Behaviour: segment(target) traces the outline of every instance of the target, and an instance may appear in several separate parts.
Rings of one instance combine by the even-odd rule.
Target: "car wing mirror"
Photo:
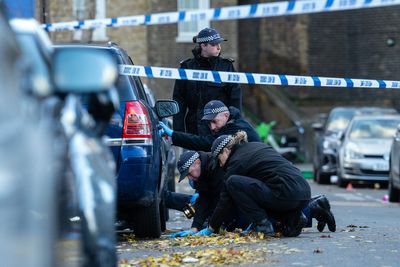
[[[114,85],[118,75],[118,71],[116,63],[112,56],[105,51],[93,50],[78,48],[66,48],[64,49],[56,50],[53,55],[52,61],[53,65],[52,72],[52,77],[57,91],[64,93],[91,93],[105,91],[109,89]]]
[[[163,118],[171,116],[177,114],[179,111],[179,106],[177,102],[173,100],[157,100],[155,106],[156,114],[157,114],[159,118]]]

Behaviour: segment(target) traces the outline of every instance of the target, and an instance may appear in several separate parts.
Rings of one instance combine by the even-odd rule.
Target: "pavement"
[[[329,200],[336,219],[337,229],[333,234],[326,229],[321,234],[315,227],[317,221],[313,220],[314,227],[305,229],[299,237],[293,238],[275,238],[248,244],[223,245],[218,247],[230,247],[236,249],[242,248],[257,252],[261,249],[265,252],[262,257],[266,260],[262,262],[250,259],[246,262],[240,262],[239,266],[373,266],[400,266],[400,205],[386,202],[387,189],[382,189],[371,187],[354,185],[352,189],[348,190],[332,185],[319,185],[308,179],[312,189],[312,194],[325,194]],[[187,244],[176,243],[171,247],[162,242],[169,239],[165,235],[158,241],[119,242],[118,251],[121,266],[132,266],[141,265],[138,260],[150,257],[154,258],[181,251],[188,251]],[[190,228],[191,221],[186,219],[182,213],[170,210],[170,220],[167,224],[168,233]],[[178,185],[178,191],[185,192],[192,192],[184,181]],[[203,244],[197,247],[190,246],[190,250],[200,250],[211,247]],[[195,260],[187,266],[196,266],[199,262]],[[121,262],[129,262],[133,265],[121,265]]]

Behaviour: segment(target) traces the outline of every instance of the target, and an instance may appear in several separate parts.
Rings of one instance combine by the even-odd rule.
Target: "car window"
[[[149,103],[147,97],[142,83],[139,77],[135,76],[130,76],[134,81],[138,94],[139,99],[140,99],[146,102],[147,103]],[[128,56],[126,60],[128,61],[128,64],[134,65],[134,64],[131,58]]]
[[[376,120],[358,120],[353,122],[349,135],[350,139],[367,138],[381,138],[379,139],[393,138],[394,134],[396,133],[397,127],[400,122],[400,120],[388,119],[378,119]]]
[[[327,127],[326,130],[332,132],[336,132],[345,130],[350,122],[353,116],[354,112],[350,111],[340,111],[342,112],[337,112],[331,113],[330,117],[327,123]]]

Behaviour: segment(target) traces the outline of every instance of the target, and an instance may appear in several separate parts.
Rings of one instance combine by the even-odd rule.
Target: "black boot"
[[[310,207],[310,213],[311,217],[317,219],[318,222],[317,227],[318,231],[322,232],[323,231],[326,224],[328,225],[328,229],[332,232],[336,232],[336,226],[335,219],[331,211],[330,210],[330,205],[328,199],[323,195],[321,195],[317,197],[314,197],[311,201],[309,205]]]
[[[288,217],[285,221],[282,226],[282,235],[286,237],[295,237],[299,236],[303,228],[306,226],[308,221],[306,216],[300,211],[298,211],[294,213],[288,216]]]
[[[275,236],[275,233],[274,228],[270,221],[266,218],[256,223],[251,223],[248,228],[244,231],[243,230],[242,235],[246,235],[252,232],[259,232],[263,233],[268,236]]]

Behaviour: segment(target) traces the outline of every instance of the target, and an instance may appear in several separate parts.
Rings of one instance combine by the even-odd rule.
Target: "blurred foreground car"
[[[167,211],[165,207],[163,193],[164,187],[169,179],[168,174],[173,173],[167,169],[171,168],[168,150],[171,146],[170,141],[159,136],[157,127],[159,120],[173,115],[178,112],[178,106],[175,101],[167,100],[156,101],[153,108],[147,97],[141,81],[138,77],[119,75],[117,87],[121,105],[119,110],[113,115],[107,131],[107,141],[113,153],[117,166],[116,180],[118,187],[118,217],[126,222],[128,227],[132,227],[137,237],[159,237],[166,227]],[[133,65],[132,61],[123,49],[110,42],[107,46],[81,45],[55,45],[56,50],[63,51],[78,49],[89,51],[105,51],[114,57],[119,64]]]
[[[397,114],[397,110],[389,108],[367,107],[337,107],[332,109],[325,124],[315,123],[312,126],[316,134],[314,140],[314,155],[313,159],[314,179],[317,182],[321,184],[330,184],[330,176],[337,174],[337,159],[338,153],[341,143],[340,138],[344,133],[354,115],[367,114],[371,115],[386,114]]]
[[[391,148],[390,155],[390,169],[388,185],[388,191],[389,201],[392,202],[400,202],[400,125],[398,125],[397,128],[393,141]]]
[[[55,229],[51,236],[55,239],[51,248],[42,248],[42,252],[53,256],[53,266],[116,266],[115,241],[115,205],[116,187],[113,175],[115,167],[111,153],[101,138],[113,113],[118,107],[118,97],[113,97],[113,88],[117,75],[116,63],[109,54],[98,51],[53,51],[49,38],[36,21],[16,19],[10,21],[23,52],[22,67],[28,72],[25,93],[36,99],[40,110],[39,124],[47,134],[41,137],[46,146],[50,146],[49,157],[44,164],[55,173],[40,183],[40,188],[50,191],[50,196],[43,195],[40,190],[31,193],[54,206],[52,221]],[[91,100],[87,111],[80,102],[80,95],[85,95]],[[35,111],[31,110],[32,116],[35,116]],[[40,146],[35,151],[42,150]]]
[[[11,29],[4,14],[4,7],[0,5],[0,37],[2,41],[0,45],[0,168],[0,251],[1,265],[13,267],[21,266],[34,267],[40,266],[47,267],[54,265],[54,254],[50,253],[55,245],[53,238],[55,231],[54,200],[55,194],[54,189],[55,185],[54,172],[48,165],[54,155],[51,143],[46,141],[51,139],[51,135],[43,128],[39,118],[39,110],[36,101],[24,93],[25,89],[20,86],[27,84],[21,65],[20,50],[14,34]]]
[[[366,115],[364,116],[357,116],[353,118],[343,138],[343,142],[339,152],[338,183],[339,187],[345,187],[350,181],[362,181],[387,183],[389,174],[389,155],[393,137],[400,122],[400,115],[390,115],[370,116]]]

